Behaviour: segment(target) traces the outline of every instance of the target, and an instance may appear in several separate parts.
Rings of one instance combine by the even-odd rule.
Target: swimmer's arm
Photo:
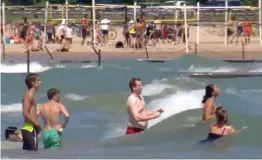
[[[204,107],[204,113],[203,120],[206,120],[204,121],[214,118],[215,115],[213,114],[209,114],[213,112],[212,111],[211,107],[212,109],[211,105],[212,107],[212,102],[211,101],[207,101]]]
[[[35,120],[33,115],[31,118],[30,114],[30,111],[32,107],[33,99],[34,98],[30,95],[26,95],[23,101],[23,116],[28,120],[32,122],[35,126],[39,126],[39,123],[36,118]]]
[[[128,104],[129,106],[130,111],[136,121],[147,121],[153,119],[154,119],[160,116],[160,114],[161,113],[157,112],[154,114],[149,115],[147,114],[143,114],[143,111],[141,115],[141,112],[140,114],[137,108],[137,105],[135,100],[129,100]]]
[[[62,126],[64,129],[66,127],[68,122],[70,118],[69,112],[68,112],[66,108],[62,103],[60,106],[60,110],[62,114],[64,114],[65,117],[65,121],[63,125]]]
[[[241,129],[237,130],[232,126],[228,126],[229,132],[231,134],[235,134],[236,135],[240,133],[242,131],[248,128],[246,127],[242,127]]]
[[[151,115],[157,114],[155,113],[160,111],[158,110],[154,111],[152,110],[146,109],[145,108],[144,113],[150,116]]]
[[[37,116],[41,115],[40,114],[40,112],[42,104],[37,104]]]

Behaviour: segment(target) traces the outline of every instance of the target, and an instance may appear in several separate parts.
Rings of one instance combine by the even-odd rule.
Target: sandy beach
[[[196,46],[196,35],[197,37],[196,27],[190,25],[189,53],[186,53],[185,46],[183,43],[176,45],[166,43],[158,45],[154,48],[150,45],[151,41],[147,47],[148,55],[150,59],[170,59],[177,58],[185,54],[194,54],[211,59],[219,59],[236,60],[243,59],[243,48],[240,42],[236,47],[235,43],[224,45],[224,38],[223,33],[224,27],[218,27],[215,28],[211,27],[200,27],[200,44]],[[81,38],[77,37],[74,37],[73,42],[71,46],[70,52],[57,52],[56,49],[60,47],[59,44],[48,44],[46,45],[49,50],[53,56],[55,60],[84,60],[82,59],[89,60],[97,59],[92,47],[87,45],[83,46],[80,44]],[[146,58],[146,49],[129,49],[131,48],[118,49],[114,47],[117,41],[123,41],[122,30],[120,27],[113,27],[117,32],[117,37],[114,41],[110,41],[108,46],[97,46],[96,49],[100,49],[102,54],[102,59],[107,59]],[[259,43],[259,36],[251,36],[251,44],[246,45],[244,49],[245,59],[248,60],[262,60],[262,47]],[[26,54],[21,52],[25,49],[22,44],[7,44],[5,48],[6,56],[5,54],[5,59],[10,60],[20,59],[24,59]],[[48,58],[46,51],[32,52],[31,55],[32,59],[37,59],[40,57],[44,57]]]

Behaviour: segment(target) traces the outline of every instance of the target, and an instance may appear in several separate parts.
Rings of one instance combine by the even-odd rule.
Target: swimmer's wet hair
[[[221,106],[222,107],[218,107],[215,112],[217,124],[223,125],[227,125],[228,123],[228,114],[226,110]]]
[[[34,73],[31,73],[27,74],[27,75],[25,79],[25,83],[28,89],[31,89],[33,86],[33,82],[36,81],[36,80],[38,76],[38,74]]]
[[[141,81],[141,79],[139,78],[131,78],[129,82],[129,87],[132,93],[133,91],[133,89],[132,88],[136,86],[136,81]]]
[[[205,103],[208,99],[212,97],[212,94],[214,90],[214,84],[210,84],[206,86],[205,91],[205,95],[203,97],[202,103]]]
[[[8,139],[10,134],[14,134],[17,129],[17,127],[15,127],[9,126],[5,131],[5,138]]]
[[[52,100],[54,96],[57,96],[55,95],[60,94],[60,91],[59,90],[55,88],[52,88],[48,90],[47,93],[48,100]]]

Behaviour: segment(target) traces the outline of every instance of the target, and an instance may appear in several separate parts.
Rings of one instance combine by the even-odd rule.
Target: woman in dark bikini
[[[200,143],[208,142],[212,142],[223,137],[224,136],[232,134],[237,134],[242,130],[248,128],[246,127],[241,127],[243,128],[239,130],[235,130],[233,126],[229,124],[228,119],[228,115],[226,110],[222,107],[218,107],[215,112],[216,120],[216,124],[212,125],[212,126],[208,135],[207,139],[201,141]]]

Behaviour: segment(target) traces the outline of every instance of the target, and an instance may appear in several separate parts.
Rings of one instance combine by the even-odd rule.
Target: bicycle
[[[116,30],[115,30],[111,28],[110,29],[108,35],[108,39],[111,40],[115,40],[117,36],[117,34]],[[92,26],[88,27],[90,28],[89,31],[90,36],[94,35],[93,34],[93,27]]]

